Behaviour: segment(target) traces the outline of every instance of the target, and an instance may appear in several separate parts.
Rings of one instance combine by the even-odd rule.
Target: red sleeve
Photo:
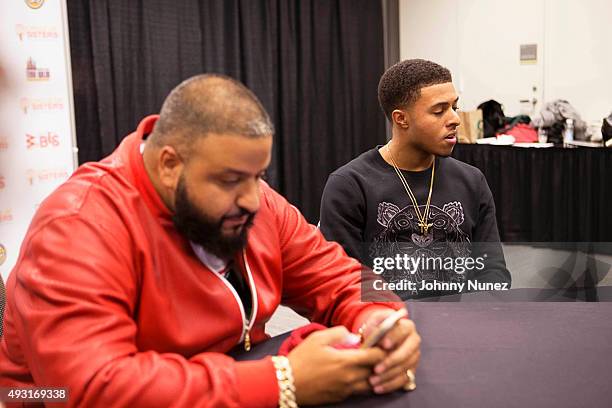
[[[355,332],[370,312],[380,308],[398,309],[404,306],[396,296],[384,296],[396,302],[362,302],[361,296],[362,266],[358,261],[347,256],[341,246],[334,242],[328,242],[317,228],[307,222],[298,210],[272,189],[265,185],[264,191],[266,198],[276,215],[281,245],[283,274],[283,303],[311,320],[328,326],[343,325]]]
[[[69,387],[69,406],[105,407],[110,406],[150,407],[186,406],[274,407],[278,400],[278,388],[271,358],[256,361],[238,362],[221,353],[200,353],[188,359],[178,354],[138,350],[134,339],[138,329],[133,317],[138,292],[137,257],[129,252],[132,247],[125,231],[103,231],[99,226],[77,217],[69,217],[53,221],[29,237],[18,267],[12,272],[15,276],[10,297],[16,335],[35,383],[39,386]]]

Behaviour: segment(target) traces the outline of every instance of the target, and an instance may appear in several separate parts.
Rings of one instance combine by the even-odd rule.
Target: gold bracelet
[[[294,380],[290,363],[287,357],[283,356],[272,356],[271,358],[275,368],[279,389],[279,402],[278,404],[279,408],[298,408],[296,400]]]

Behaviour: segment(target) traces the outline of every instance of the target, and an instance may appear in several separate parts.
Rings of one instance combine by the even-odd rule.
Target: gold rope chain
[[[385,147],[390,157],[393,167],[413,205],[419,222],[418,225],[421,230],[421,235],[426,235],[430,227],[433,226],[433,223],[427,223],[430,212],[430,204],[433,188],[435,169],[435,156],[433,163],[429,192],[425,209],[423,214],[421,214],[418,203],[404,176],[397,165],[388,144]]]

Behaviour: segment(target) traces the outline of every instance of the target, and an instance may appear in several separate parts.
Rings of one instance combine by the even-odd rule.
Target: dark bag
[[[611,113],[608,117],[603,119],[603,122],[601,130],[602,134],[603,142],[605,146],[608,146],[608,141],[612,140],[612,115]]]
[[[494,100],[490,100],[480,104],[477,108],[482,110],[483,114],[484,130],[484,137],[495,137],[498,131],[504,128],[506,124],[506,118],[501,104]]]

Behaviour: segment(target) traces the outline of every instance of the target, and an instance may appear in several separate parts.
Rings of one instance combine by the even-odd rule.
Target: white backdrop
[[[76,155],[69,46],[65,0],[0,0],[0,65],[4,68],[7,79],[7,87],[0,92],[0,273],[5,281],[18,258],[21,242],[37,207],[56,187],[68,178],[78,163]]]
[[[400,0],[400,58],[426,58],[440,63],[452,70],[454,82],[460,95],[459,108],[467,110],[475,109],[477,105],[489,99],[495,99],[504,105],[505,113],[509,116],[525,113],[530,114],[539,112],[543,104],[559,98],[568,100],[578,111],[584,120],[601,125],[603,117],[607,116],[612,108],[612,83],[610,76],[612,69],[612,32],[609,21],[612,14],[612,0],[515,0],[510,2],[501,0]],[[520,44],[537,44],[537,62],[533,64],[521,64],[519,58]],[[538,101],[533,112],[524,112],[520,100]]]

